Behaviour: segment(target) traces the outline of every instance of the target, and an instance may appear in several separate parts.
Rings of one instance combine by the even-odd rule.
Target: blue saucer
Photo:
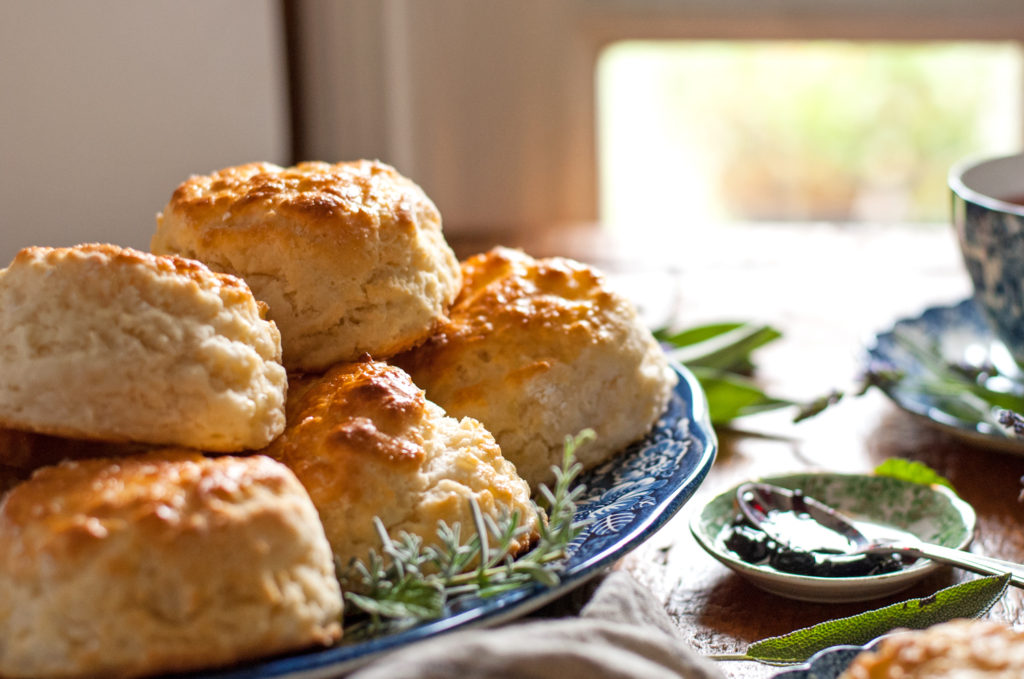
[[[1016,454],[1024,455],[1024,439],[1018,438],[997,423],[997,409],[988,408],[985,403],[961,393],[943,395],[921,389],[916,378],[926,374],[928,369],[913,352],[908,351],[897,338],[898,333],[932,345],[945,362],[974,365],[993,364],[1005,377],[999,378],[1007,392],[1024,395],[1024,377],[1003,345],[994,336],[974,301],[967,299],[950,306],[937,306],[926,309],[919,316],[898,320],[892,328],[877,335],[874,342],[867,350],[867,370],[873,372],[895,370],[903,374],[903,378],[881,385],[882,390],[901,408],[973,444]]]

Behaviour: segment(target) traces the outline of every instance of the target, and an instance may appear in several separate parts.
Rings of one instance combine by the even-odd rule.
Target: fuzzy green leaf
[[[915,483],[927,485],[940,485],[956,492],[951,482],[923,463],[902,458],[888,458],[874,469],[875,475],[895,478]]]
[[[708,324],[685,329],[677,332],[672,332],[664,328],[654,330],[654,336],[658,341],[667,343],[677,348],[698,344],[739,329],[747,324],[740,322],[726,322],[720,323]]]
[[[781,332],[769,326],[746,323],[697,343],[682,346],[671,352],[672,358],[692,368],[700,367],[740,373],[748,371],[752,366],[751,354],[755,350],[781,337]]]
[[[752,354],[755,350],[782,337],[781,332],[769,326],[745,322],[723,322],[697,326],[674,332],[664,329],[654,330],[657,339],[675,348],[669,352],[672,359],[684,364],[694,373],[707,397],[712,424],[722,425],[742,416],[793,405],[792,401],[770,397],[746,376],[754,371]]]
[[[956,618],[968,618],[979,617],[988,611],[1006,590],[1010,579],[1009,574],[980,578],[946,588],[928,597],[909,600],[849,617],[828,621],[784,635],[761,640],[750,645],[745,653],[748,658],[771,664],[789,664],[803,662],[820,650],[842,644],[861,645],[898,628],[920,629]]]
[[[697,367],[691,367],[691,371],[700,383],[708,401],[710,418],[713,424],[724,424],[739,417],[793,405],[791,401],[770,397],[752,381],[737,375],[716,370]]]

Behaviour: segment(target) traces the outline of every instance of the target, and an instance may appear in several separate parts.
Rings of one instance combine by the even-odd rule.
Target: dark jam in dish
[[[742,514],[738,514],[725,531],[725,546],[739,556],[743,561],[756,565],[767,565],[779,571],[800,575],[824,577],[849,577],[868,576],[898,571],[909,563],[898,555],[886,554],[859,554],[851,555],[831,550],[809,550],[795,549],[771,539],[768,535],[748,521]]]

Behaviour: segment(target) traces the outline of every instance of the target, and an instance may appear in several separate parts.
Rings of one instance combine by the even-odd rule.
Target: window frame
[[[376,156],[418,181],[440,206],[448,232],[469,233],[500,227],[597,220],[598,184],[595,71],[603,47],[621,40],[773,40],[814,39],[881,41],[963,40],[1024,41],[1024,4],[1018,0],[741,0],[523,0],[514,4],[490,0],[346,0],[288,0],[293,21],[292,53],[300,80],[293,117],[297,131],[296,159],[342,160]]]

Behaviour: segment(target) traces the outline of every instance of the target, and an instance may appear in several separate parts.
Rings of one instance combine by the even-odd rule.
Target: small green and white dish
[[[957,549],[967,548],[973,536],[976,518],[973,508],[949,489],[938,485],[926,485],[883,476],[828,473],[797,473],[766,477],[755,480],[791,489],[801,489],[805,495],[820,500],[854,519],[910,533],[922,540]],[[832,603],[862,601],[888,596],[906,588],[943,566],[927,559],[919,559],[895,572],[855,577],[826,577],[792,574],[764,565],[747,563],[725,546],[724,535],[737,513],[734,487],[712,499],[691,520],[690,528],[698,543],[717,560],[762,589],[791,599]]]

